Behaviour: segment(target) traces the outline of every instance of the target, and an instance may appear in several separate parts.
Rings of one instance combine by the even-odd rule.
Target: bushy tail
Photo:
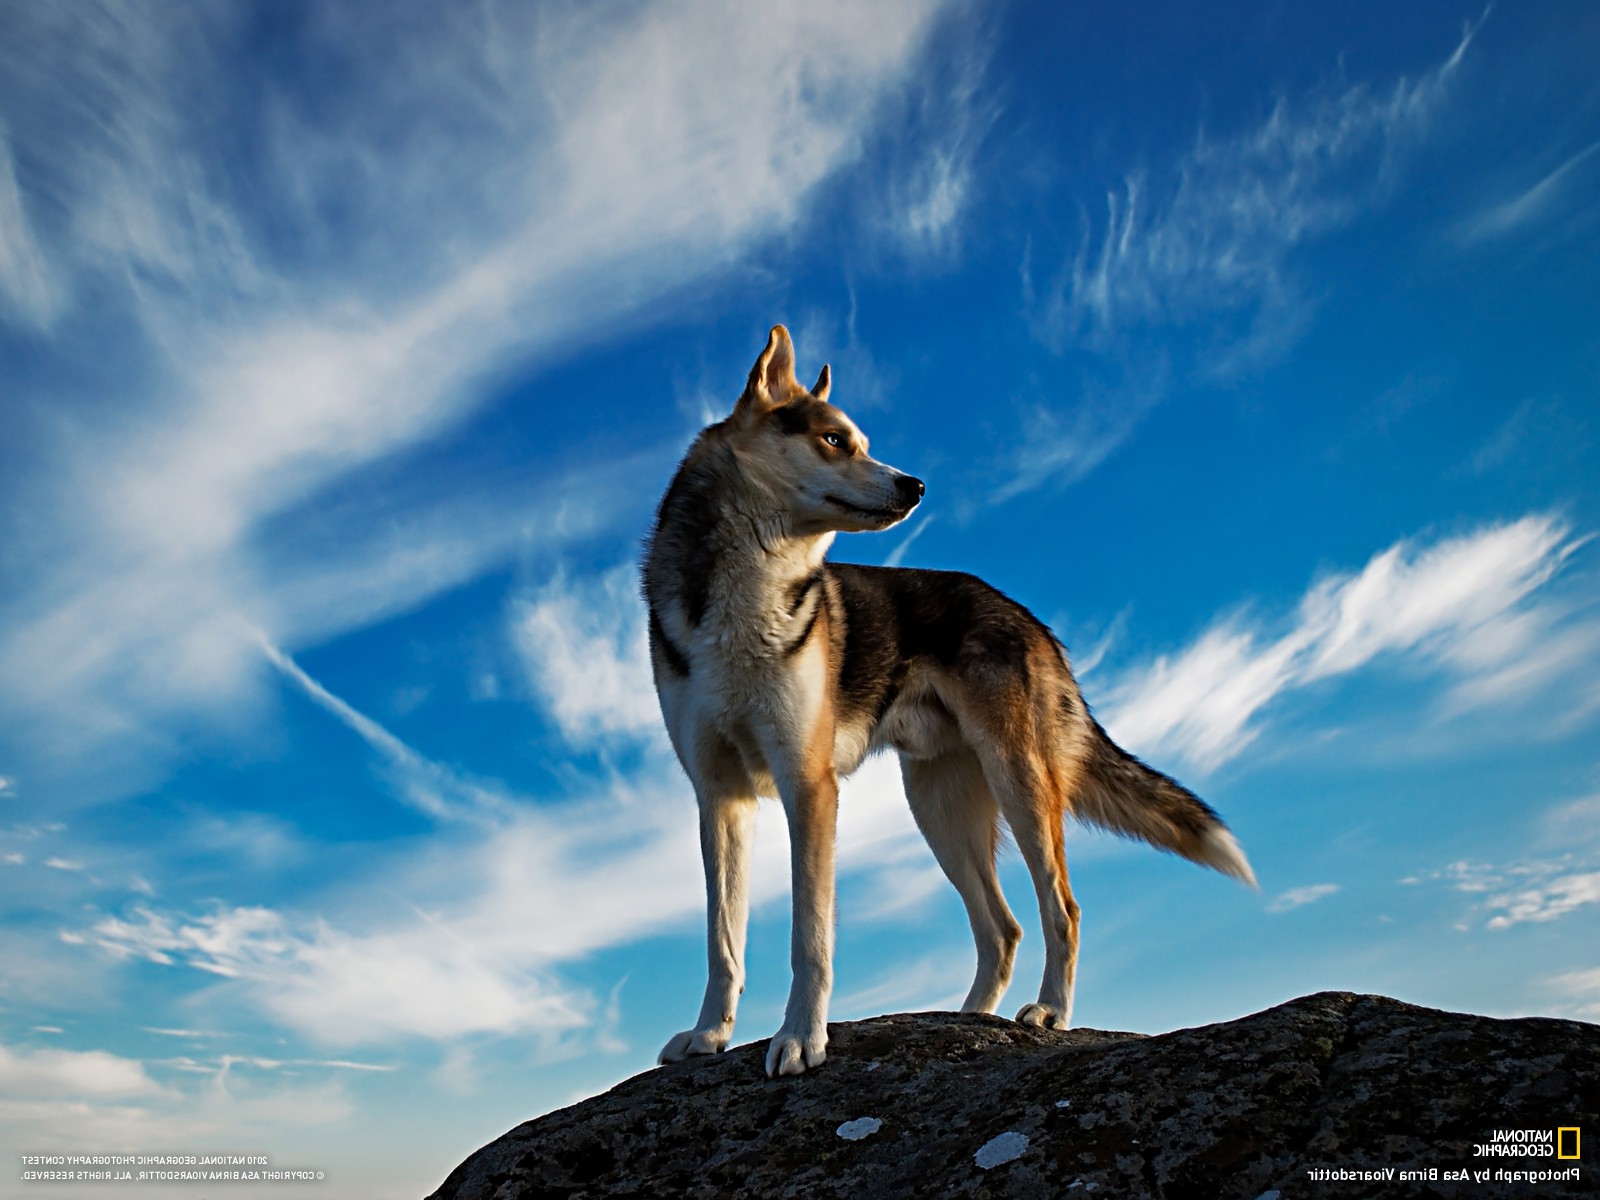
[[[1072,806],[1074,815],[1085,822],[1177,854],[1202,865],[1209,866],[1256,889],[1258,883],[1240,845],[1215,811],[1182,785],[1119,748],[1091,716],[1090,744],[1080,784]]]

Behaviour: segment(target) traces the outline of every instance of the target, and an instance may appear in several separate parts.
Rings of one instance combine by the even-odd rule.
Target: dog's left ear
[[[781,324],[771,328],[768,343],[751,370],[746,387],[735,409],[736,415],[751,412],[760,413],[787,403],[792,393],[802,390],[794,374],[794,357],[792,343],[787,329]]]
[[[820,401],[826,401],[831,389],[831,374],[829,365],[825,364],[822,368],[816,383],[811,390],[813,396]]]

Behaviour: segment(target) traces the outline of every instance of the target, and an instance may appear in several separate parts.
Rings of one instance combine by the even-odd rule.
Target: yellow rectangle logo
[[[1560,1127],[1556,1130],[1557,1142],[1557,1159],[1575,1160],[1580,1158],[1580,1131],[1578,1127]]]

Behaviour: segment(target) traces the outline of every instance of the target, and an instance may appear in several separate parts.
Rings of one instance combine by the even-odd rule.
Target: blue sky
[[[342,1197],[419,1194],[503,1128],[639,1072],[696,1011],[703,981],[702,896],[691,797],[659,730],[633,576],[641,534],[688,438],[729,409],[771,323],[790,325],[803,373],[832,363],[835,393],[885,460],[928,481],[920,515],[896,532],[840,538],[836,559],[974,570],[1031,607],[1067,641],[1088,698],[1123,745],[1191,784],[1227,817],[1256,865],[1260,895],[1169,857],[1074,830],[1068,851],[1085,917],[1077,1022],[1152,1031],[1237,1016],[1324,987],[1489,1013],[1600,1017],[1600,491],[1594,466],[1600,394],[1600,14],[1591,4],[673,5],[192,4],[79,3],[0,6],[0,1152],[251,1152],[327,1172]],[[844,794],[836,1019],[956,1003],[971,979],[966,921],[906,816],[892,760],[871,760]],[[785,834],[764,810],[742,1042],[775,1030],[787,987]],[[1007,1011],[1032,998],[1040,946],[1024,874],[1008,857],[1005,884],[1028,933]]]

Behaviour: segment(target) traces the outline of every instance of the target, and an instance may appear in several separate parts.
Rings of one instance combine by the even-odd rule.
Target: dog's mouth
[[[832,494],[824,495],[825,501],[847,512],[872,521],[891,522],[900,520],[910,513],[912,506],[902,507],[870,508],[855,504]]]

